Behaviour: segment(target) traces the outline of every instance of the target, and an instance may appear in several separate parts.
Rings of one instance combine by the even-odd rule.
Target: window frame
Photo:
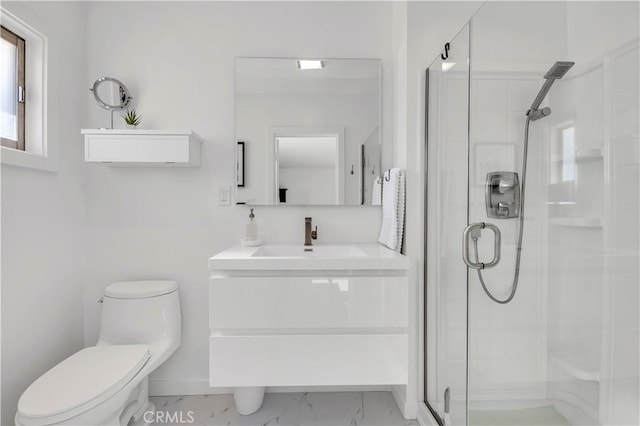
[[[1,137],[1,146],[24,151],[25,151],[25,129],[26,79],[25,80],[26,68],[25,64],[26,58],[26,40],[5,26],[1,24],[1,38],[14,45],[17,53],[16,64],[17,68],[16,73],[15,89],[18,92],[16,97],[17,103],[16,107],[17,115],[17,140]]]
[[[48,138],[48,103],[49,39],[48,35],[55,31],[39,16],[28,9],[18,8],[15,13],[0,5],[0,24],[25,40],[25,78],[29,85],[25,93],[25,151],[14,149],[0,145],[0,162],[3,167],[7,165],[53,172],[57,172],[59,152],[56,138]]]

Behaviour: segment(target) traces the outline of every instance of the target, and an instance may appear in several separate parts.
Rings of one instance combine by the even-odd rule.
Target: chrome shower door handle
[[[495,266],[499,263],[501,252],[501,233],[498,227],[490,223],[480,222],[482,223],[474,223],[467,226],[463,233],[463,260],[467,266],[473,269],[483,269]],[[481,230],[487,228],[494,232],[494,257],[490,262],[486,263],[472,261],[469,256],[469,240],[471,238],[476,240],[481,237]]]

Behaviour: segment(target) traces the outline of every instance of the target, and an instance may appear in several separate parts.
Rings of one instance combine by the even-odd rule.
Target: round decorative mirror
[[[132,98],[127,88],[123,83],[116,79],[111,77],[103,77],[95,80],[93,87],[88,90],[93,92],[95,99],[99,106],[111,112],[110,124],[110,128],[113,128],[113,111],[126,109],[130,105]]]
[[[111,77],[103,77],[96,80],[92,88],[90,89],[93,93],[97,103],[103,108],[109,110],[122,110],[127,108],[130,103],[132,98],[127,88],[123,83],[116,79]]]

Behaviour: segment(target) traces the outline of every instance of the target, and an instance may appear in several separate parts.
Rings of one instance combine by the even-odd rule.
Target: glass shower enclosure
[[[639,363],[640,249],[639,35],[637,2],[489,2],[484,5],[427,69],[426,92],[426,237],[425,250],[425,401],[440,423],[461,425],[640,425]],[[523,169],[523,156],[527,155],[526,174]]]

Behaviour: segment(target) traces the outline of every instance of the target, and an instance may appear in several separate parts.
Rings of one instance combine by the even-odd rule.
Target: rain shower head
[[[550,109],[548,108],[538,109],[549,91],[555,80],[563,78],[568,71],[576,63],[567,61],[557,61],[553,65],[544,76],[545,80],[546,80],[536,97],[527,114],[533,121],[544,117],[550,114]]]
[[[545,79],[561,79],[569,70],[575,63],[566,61],[559,61],[554,64],[544,76]]]

